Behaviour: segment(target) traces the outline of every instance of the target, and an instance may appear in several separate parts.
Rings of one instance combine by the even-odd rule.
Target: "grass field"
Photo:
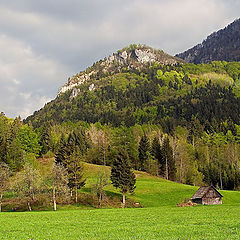
[[[240,206],[222,206],[192,207],[187,208],[167,207],[146,208],[138,209],[111,209],[89,210],[77,210],[53,212],[44,212],[4,213],[0,214],[0,239],[15,239],[19,240],[24,239],[110,239],[240,239],[240,223],[239,219],[240,213]]]
[[[24,212],[0,213],[0,239],[15,239],[19,240],[24,239],[28,240],[47,239],[143,239],[240,239],[240,193],[232,191],[220,191],[224,196],[223,201],[223,205],[215,206],[200,206],[179,208],[175,205],[186,198],[190,198],[196,189],[196,187],[175,183],[147,175],[139,172],[137,175],[137,188],[134,196],[127,196],[142,204],[145,208],[111,209],[101,209],[85,210],[81,209],[69,210],[64,209],[56,212],[49,211],[41,212]],[[88,180],[86,187],[83,191],[87,191],[94,180],[97,172],[103,170],[103,166],[86,165],[85,167]],[[117,194],[116,190],[109,186],[107,191],[113,194]]]

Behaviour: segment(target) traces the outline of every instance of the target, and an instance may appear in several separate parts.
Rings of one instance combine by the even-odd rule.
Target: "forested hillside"
[[[176,55],[176,56],[185,60],[185,61],[197,64],[200,63],[208,63],[212,61],[240,61],[240,19],[237,19],[226,27],[225,28],[213,33],[209,36],[203,42],[184,52]]]
[[[18,141],[6,140],[2,160],[14,168],[21,169],[21,161],[12,164],[8,156],[8,152],[14,142],[20,144],[13,150],[33,153],[37,156],[56,156],[56,162],[62,162],[75,154],[74,150],[77,146],[81,161],[98,164],[112,165],[120,150],[124,150],[131,165],[134,169],[143,171],[172,180],[193,185],[199,185],[212,184],[223,189],[238,189],[240,182],[239,158],[240,154],[240,112],[239,108],[240,100],[240,62],[215,62],[197,65],[186,63],[182,63],[163,53],[144,46],[133,45],[120,51],[112,57],[98,62],[84,72],[78,74],[70,79],[59,92],[57,98],[25,120],[25,124],[19,128],[20,132],[25,131],[24,137],[34,134],[37,142],[35,149],[25,146],[27,141],[16,135]],[[165,64],[159,64],[164,55]],[[11,132],[12,124],[6,124],[11,129],[6,132]],[[2,115],[3,123],[7,119]],[[150,59],[158,59],[157,63]]]
[[[45,107],[26,119],[26,122],[30,122],[34,127],[38,127],[42,124],[48,121],[55,123],[84,121],[88,123],[100,122],[102,124],[110,124],[115,127],[121,125],[128,126],[132,126],[136,124],[160,124],[165,132],[171,133],[177,125],[187,126],[191,120],[196,117],[204,128],[206,130],[216,130],[220,127],[222,122],[229,121],[233,124],[239,123],[240,114],[239,109],[240,63],[234,62],[230,63],[224,62],[212,62],[214,63],[197,65],[191,64],[163,65],[153,64],[140,70],[132,69],[128,70],[123,67],[116,72],[103,73],[102,71],[97,72],[97,76],[60,95],[54,100],[46,105]],[[94,89],[88,88],[94,85]]]

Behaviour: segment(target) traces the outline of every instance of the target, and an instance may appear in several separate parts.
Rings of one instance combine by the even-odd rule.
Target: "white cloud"
[[[21,82],[16,79],[12,79],[13,83],[17,85],[21,84],[19,83]]]

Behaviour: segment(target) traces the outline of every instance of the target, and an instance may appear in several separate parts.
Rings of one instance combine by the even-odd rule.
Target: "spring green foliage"
[[[27,204],[30,212],[32,210],[31,205],[31,201],[35,201],[35,196],[40,190],[42,182],[42,181],[39,170],[35,168],[33,164],[29,162],[26,162],[24,166],[24,167],[23,171],[17,173],[12,184],[12,188],[17,194],[23,198],[26,198]]]
[[[212,184],[217,187],[225,189],[238,189],[240,184],[239,160],[240,152],[239,142],[240,136],[239,126],[229,119],[218,124],[216,119],[212,117],[212,123],[204,126],[197,117],[191,117],[187,127],[181,126],[174,127],[171,131],[171,134],[167,134],[161,125],[154,125],[150,124],[140,125],[114,127],[110,125],[103,125],[99,122],[95,124],[88,124],[84,122],[73,123],[69,122],[61,124],[52,124],[47,128],[51,134],[49,139],[55,138],[54,148],[44,140],[44,142],[40,139],[38,145],[45,146],[45,150],[53,155],[56,154],[56,162],[61,163],[65,165],[67,159],[69,160],[75,149],[79,152],[79,160],[92,163],[112,165],[116,157],[118,150],[121,149],[127,153],[131,167],[139,171],[142,161],[139,154],[140,144],[145,134],[149,141],[149,145],[144,153],[145,155],[143,169],[149,173],[192,185],[208,185]],[[3,136],[0,146],[3,150],[1,160],[1,162],[6,162],[13,171],[20,170],[23,166],[26,159],[22,144],[16,137],[5,141],[5,135],[1,135]],[[2,126],[6,127],[6,136],[12,128],[8,129],[12,122],[3,117],[4,120]],[[43,125],[40,129],[30,130],[41,136],[41,132],[45,131]],[[169,128],[175,122],[171,119],[168,120]],[[169,139],[167,144],[165,139]],[[17,130],[15,130],[17,137]]]
[[[34,126],[40,126],[48,120],[60,123],[65,122],[69,120],[75,122],[80,120],[92,123],[98,122],[119,126],[122,124],[126,126],[132,126],[136,124],[142,124],[157,123],[161,124],[165,131],[171,132],[175,126],[180,124],[186,126],[189,121],[194,116],[204,125],[205,130],[209,130],[214,116],[218,124],[230,118],[235,123],[239,122],[239,113],[236,107],[239,105],[239,87],[240,63],[215,62],[207,64],[179,64],[174,66],[153,64],[140,70],[134,69],[125,71],[118,68],[107,73],[99,71],[97,77],[91,76],[91,83],[94,83],[96,87],[94,91],[89,91],[86,83],[78,87],[81,91],[77,97],[69,101],[70,91],[63,94],[40,110],[26,120],[32,122]]]
[[[22,166],[24,162],[24,146],[23,146],[18,138],[18,134],[22,126],[22,124],[19,117],[13,120],[12,119],[8,119],[2,112],[0,115],[0,162],[6,163],[11,169],[11,170],[15,171],[19,170]]]
[[[43,157],[56,155],[56,162],[71,166],[77,158],[72,156],[75,152],[79,152],[79,159],[83,161],[111,166],[117,157],[119,149],[125,151],[128,156],[130,166],[136,170],[141,169],[151,174],[192,185],[213,185],[222,189],[231,189],[238,190],[240,186],[240,132],[239,127],[240,117],[240,99],[238,95],[240,67],[239,63],[214,62],[207,64],[193,64],[159,65],[155,63],[150,66],[146,65],[142,68],[115,68],[105,73],[98,63],[99,71],[91,76],[89,81],[79,86],[80,91],[78,96],[70,99],[71,91],[61,95],[25,121],[30,125],[22,124],[19,118],[9,119],[1,113],[0,120],[0,162],[5,162],[14,173],[23,169],[28,153]],[[90,92],[88,84],[95,83],[95,89]],[[149,144],[144,144],[144,137],[148,139]]]
[[[33,129],[33,128],[27,125],[23,125],[19,130],[17,135],[17,139],[18,139],[23,149],[26,153],[33,153],[37,155],[40,153],[41,147],[39,143],[40,139],[40,137]]]

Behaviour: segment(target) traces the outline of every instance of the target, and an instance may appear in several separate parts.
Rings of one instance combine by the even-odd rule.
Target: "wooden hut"
[[[216,188],[212,186],[207,186],[209,187],[200,187],[194,195],[193,195],[191,199],[193,203],[209,205],[222,204],[222,198],[223,196],[218,192]]]

